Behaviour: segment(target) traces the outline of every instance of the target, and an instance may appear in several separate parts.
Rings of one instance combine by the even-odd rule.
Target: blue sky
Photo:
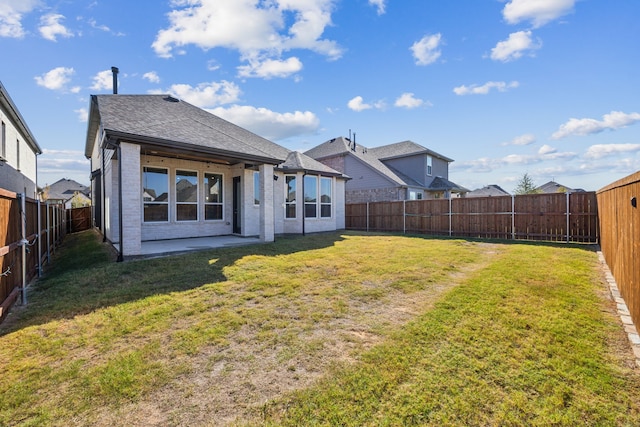
[[[410,140],[455,160],[450,166],[449,179],[470,189],[497,183],[510,193],[525,172],[539,185],[552,179],[569,187],[596,190],[640,169],[640,48],[640,0],[174,0],[138,1],[0,0],[0,77],[44,152],[38,160],[40,186],[65,177],[89,184],[89,162],[84,156],[89,95],[112,92],[111,66],[119,67],[119,94],[170,93],[293,150],[305,151],[331,138],[355,133],[359,144],[370,147]]]

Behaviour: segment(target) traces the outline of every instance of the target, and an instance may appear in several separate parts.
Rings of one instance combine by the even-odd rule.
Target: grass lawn
[[[640,426],[640,377],[592,248],[564,245],[484,242],[348,232],[277,238],[276,243],[198,252],[172,257],[115,263],[94,231],[68,235],[46,275],[30,288],[28,308],[15,307],[0,331],[0,425],[46,426],[95,425],[123,426],[174,425],[375,426],[418,425]]]

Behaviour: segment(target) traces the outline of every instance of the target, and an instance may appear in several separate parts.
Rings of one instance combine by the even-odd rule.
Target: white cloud
[[[239,66],[238,69],[240,77],[257,77],[267,79],[275,77],[287,77],[300,71],[303,67],[302,62],[296,57],[291,57],[285,60],[269,59],[261,61],[250,60],[249,65]]]
[[[43,148],[43,153],[38,158],[38,183],[43,186],[53,183],[62,178],[73,179],[80,183],[88,184],[89,180],[89,172],[90,161],[84,157],[83,151],[69,150],[54,150]]]
[[[399,97],[397,98],[394,104],[397,107],[405,108],[410,109],[419,107],[424,104],[424,100],[415,97],[413,93],[404,93]]]
[[[386,6],[385,4],[386,0],[368,0],[370,5],[376,7],[377,9],[377,15],[381,15],[385,13]]]
[[[540,155],[544,155],[556,153],[557,151],[557,149],[545,144],[540,148],[538,152]]]
[[[629,114],[617,111],[613,111],[604,115],[601,121],[595,119],[587,118],[580,119],[572,118],[567,122],[561,125],[559,129],[552,135],[552,139],[561,139],[573,135],[579,135],[583,136],[592,134],[599,133],[605,130],[614,130],[628,126],[640,121],[640,113],[635,112]]]
[[[440,47],[442,38],[440,33],[432,35],[426,35],[421,39],[413,44],[410,48],[413,54],[413,56],[417,65],[429,65],[436,61],[441,55]]]
[[[543,46],[541,42],[534,43],[531,37],[531,31],[520,31],[510,34],[507,40],[498,42],[496,46],[491,51],[491,59],[504,62],[508,62],[520,58],[523,54],[523,52],[536,50]]]
[[[468,86],[464,85],[454,88],[453,91],[456,95],[485,95],[489,93],[492,89],[496,89],[500,92],[504,92],[512,88],[516,88],[520,85],[517,81],[513,81],[509,83],[503,82],[498,82],[490,81],[481,86],[475,85]]]
[[[36,83],[40,86],[44,87],[51,90],[57,90],[64,91],[67,87],[67,83],[71,82],[71,77],[75,72],[74,68],[58,67],[51,70],[40,76],[35,76]]]
[[[513,145],[518,146],[524,146],[529,145],[535,142],[536,140],[535,136],[532,134],[524,134],[519,136],[518,136],[511,140],[511,141],[503,143],[502,145],[505,146]]]
[[[227,108],[219,107],[208,111],[237,125],[245,128],[265,138],[275,141],[282,140],[290,137],[315,133],[319,127],[319,120],[314,113],[307,111],[304,112],[298,111],[291,113],[279,113],[263,108],[258,108],[250,106],[241,106],[235,105]]]
[[[113,72],[109,69],[110,70],[99,71],[93,78],[93,83],[90,88],[97,91],[108,90],[113,90]],[[119,82],[118,85],[119,88]]]
[[[381,109],[385,108],[385,103],[381,100],[376,102],[372,104],[365,103],[361,96],[356,96],[350,100],[347,104],[350,109],[357,112],[363,111],[369,109]]]
[[[40,0],[3,0],[0,4],[0,37],[19,38],[24,37],[25,32],[21,22],[23,15],[31,12],[42,3]]]
[[[585,154],[585,158],[593,159],[597,159],[623,153],[627,153],[640,152],[640,144],[598,144],[590,146]]]
[[[201,83],[195,87],[185,84],[174,84],[166,91],[187,102],[201,108],[207,108],[215,107],[226,104],[230,104],[238,101],[240,94],[240,88],[234,83],[224,80],[220,82]]]
[[[579,156],[573,152],[558,152],[555,148],[545,145],[539,149],[537,153],[533,154],[510,154],[500,158],[488,158],[486,157],[470,161],[462,162],[456,162],[452,164],[452,168],[456,170],[481,173],[486,173],[510,167],[537,164],[559,160],[567,161]]]
[[[87,122],[88,120],[88,116],[89,114],[87,109],[85,108],[81,108],[73,111],[78,115],[79,122]]]
[[[193,87],[187,84],[175,84],[171,86],[168,92],[189,103],[202,108],[209,108],[232,103],[237,102],[241,93],[240,89],[235,83],[227,81],[213,82],[201,83],[197,86]]]
[[[523,21],[530,21],[535,28],[545,25],[545,24],[569,13],[573,10],[575,0],[511,0],[505,6],[503,10],[503,16],[508,23],[512,24],[516,24]]]
[[[171,58],[175,49],[190,45],[194,45],[206,50],[218,47],[237,50],[244,61],[258,61],[262,63],[267,59],[279,61],[282,53],[294,49],[308,49],[326,56],[330,59],[338,59],[342,54],[342,50],[335,41],[321,38],[325,28],[331,24],[331,16],[334,6],[334,0],[307,0],[303,1],[285,0],[256,1],[246,0],[179,0],[171,3],[177,8],[168,14],[170,22],[169,27],[158,32],[152,46],[158,56]],[[284,61],[289,68],[295,63]],[[252,63],[245,71],[252,71]],[[272,77],[279,74],[266,74]]]
[[[151,83],[160,83],[160,78],[156,72],[154,71],[149,71],[151,72],[144,73],[142,77]]]
[[[69,38],[74,36],[73,32],[72,32],[63,25],[62,25],[61,21],[65,19],[63,15],[53,13],[42,16],[40,19],[40,23],[39,30],[43,38],[52,41],[56,42],[58,36]]]

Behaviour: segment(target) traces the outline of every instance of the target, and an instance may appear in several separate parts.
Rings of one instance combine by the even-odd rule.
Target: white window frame
[[[431,155],[427,155],[427,176],[432,176],[433,163],[433,159]]]
[[[199,217],[199,192],[200,194],[199,180],[200,180],[198,171],[186,169],[176,169],[174,173],[174,202],[175,222],[197,222]],[[192,177],[194,176],[195,173],[195,183],[196,189],[195,194],[196,198],[195,202],[178,201],[178,190],[177,185],[179,176]],[[179,206],[195,206],[195,218],[180,219],[178,210]]]
[[[285,175],[285,189],[284,187],[285,195],[285,220],[295,220],[297,217],[297,194],[298,176],[294,174],[289,175]],[[293,193],[295,196],[293,200],[289,200],[289,196],[290,194],[289,190],[290,186],[290,180],[292,177],[294,184]],[[288,216],[291,207],[293,207],[293,216]]]
[[[142,201],[143,217],[142,219],[144,223],[164,223],[169,222],[170,218],[170,212],[169,208],[170,204],[170,173],[169,169],[164,167],[150,166],[143,166],[142,171],[142,186],[141,191],[143,195],[146,188],[145,183],[145,174],[147,169],[162,170],[166,172],[166,178],[167,200],[162,202],[152,201],[145,201],[143,196]],[[147,221],[145,218],[145,207],[146,205],[162,206],[166,206],[166,213],[167,219],[163,220]]]
[[[254,200],[254,206],[259,206],[260,204],[261,199],[260,194],[260,172],[258,171],[254,171],[253,176],[253,182],[254,190],[253,188]]]
[[[329,177],[320,177],[319,184],[319,196],[318,198],[320,218],[332,218],[333,214],[333,179]],[[323,193],[322,191],[323,187],[322,182],[328,182],[329,194],[329,202],[323,202]],[[327,207],[328,205],[329,211],[329,215],[327,216],[323,214],[323,207]]]
[[[303,179],[304,194],[303,195],[304,201],[303,218],[308,219],[313,219],[318,218],[318,186],[319,180],[317,175],[305,175]],[[313,201],[307,201],[307,194],[313,187]],[[313,207],[314,211],[314,216],[307,215],[307,207]],[[313,185],[308,185],[307,180],[311,181],[312,180],[314,181]]]
[[[224,213],[224,196],[225,192],[224,187],[224,174],[221,173],[205,172],[203,174],[202,183],[203,191],[205,192],[203,200],[204,208],[204,221],[223,221],[225,216]],[[208,176],[220,176],[219,182],[220,192],[219,201],[215,202],[208,202],[206,193],[207,189],[206,180]],[[207,211],[206,213],[207,206],[219,206],[221,213],[221,218],[207,218]]]

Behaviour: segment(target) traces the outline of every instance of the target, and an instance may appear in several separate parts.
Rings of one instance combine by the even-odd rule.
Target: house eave
[[[283,162],[286,159],[281,159],[256,155],[240,154],[234,151],[217,149],[176,141],[144,136],[106,129],[105,130],[106,140],[113,141],[117,143],[121,141],[140,145],[142,154],[180,158],[192,160],[209,161],[216,158],[220,163],[233,164],[245,162],[259,163],[277,165]]]

